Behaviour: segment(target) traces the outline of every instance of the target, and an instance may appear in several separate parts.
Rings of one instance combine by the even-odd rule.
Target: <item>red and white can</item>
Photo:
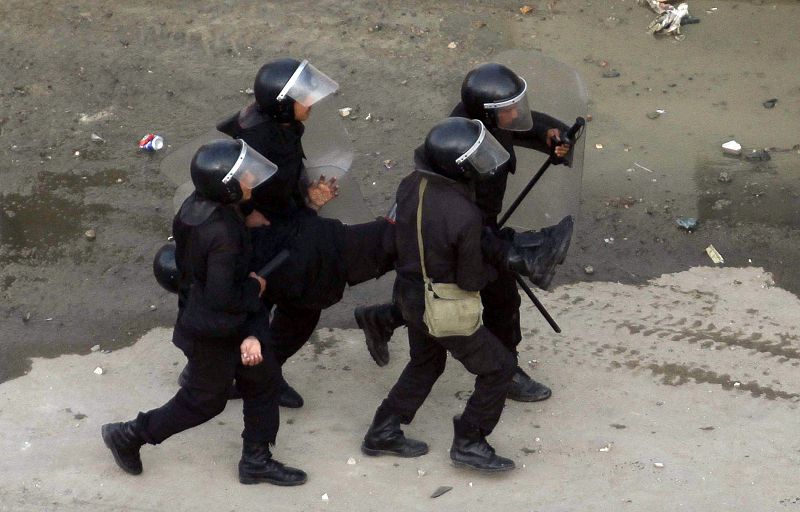
[[[163,148],[164,144],[164,140],[161,136],[151,133],[146,135],[140,140],[138,144],[140,149],[147,151],[157,151]]]

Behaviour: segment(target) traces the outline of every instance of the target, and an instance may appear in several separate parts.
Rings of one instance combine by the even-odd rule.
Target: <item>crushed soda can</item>
[[[164,139],[160,136],[155,134],[149,133],[140,139],[138,143],[140,149],[147,151],[157,151],[163,148],[164,144]]]

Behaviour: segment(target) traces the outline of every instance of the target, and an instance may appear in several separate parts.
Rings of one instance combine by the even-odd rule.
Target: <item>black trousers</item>
[[[521,302],[514,273],[504,269],[497,269],[498,273],[497,279],[489,283],[480,293],[483,306],[483,324],[512,354],[517,355],[517,347],[521,341],[520,310]]]
[[[281,366],[305,344],[316,329],[321,313],[320,309],[310,309],[289,305],[280,304],[275,307],[273,316],[269,326],[268,338],[266,343],[275,356],[277,362]]]
[[[391,390],[381,406],[402,418],[403,423],[410,423],[430,392],[433,386],[445,369],[448,352],[476,377],[474,390],[462,414],[462,420],[479,428],[486,435],[490,434],[499,420],[516,365],[516,358],[487,328],[482,327],[471,336],[466,336],[435,338],[429,335],[423,321],[424,301],[421,282],[417,283],[398,276],[395,285],[395,302],[399,307],[408,325],[410,359],[397,382]]]
[[[372,279],[378,278],[393,268],[395,258],[388,247],[389,242],[393,241],[393,226],[383,219],[372,222],[344,227],[345,248],[338,257],[343,258],[346,271],[339,280],[330,279],[325,282],[337,289],[332,295],[341,295],[346,285],[354,285]],[[279,364],[282,365],[306,343],[316,329],[322,310],[315,308],[306,308],[292,303],[279,303],[275,308],[269,327],[269,333],[267,343],[273,350]],[[308,269],[309,274],[313,274],[316,269]]]
[[[184,353],[188,359],[188,383],[178,391],[174,397],[161,407],[139,414],[136,421],[137,430],[147,443],[158,444],[175,434],[206,422],[222,412],[227,404],[229,384],[235,378],[237,387],[243,397],[243,412],[244,426],[242,437],[245,442],[274,445],[279,427],[278,384],[281,377],[280,367],[273,352],[262,344],[263,363],[250,367],[242,365],[239,347],[242,339],[226,339],[197,337],[176,326],[172,340]]]

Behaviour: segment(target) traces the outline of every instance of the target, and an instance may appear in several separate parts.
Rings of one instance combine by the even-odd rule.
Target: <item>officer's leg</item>
[[[188,381],[171,400],[161,407],[138,415],[134,421],[102,425],[103,438],[121,468],[132,474],[139,474],[142,470],[139,448],[145,443],[158,444],[175,434],[205,422],[223,411],[227,400],[227,391],[239,360],[238,344],[230,340],[190,339],[178,332],[174,336],[182,338],[181,343],[176,342],[188,357],[189,376]]]
[[[520,310],[521,301],[514,274],[506,270],[498,270],[498,278],[486,286],[481,292],[482,303],[484,307],[483,316],[484,326],[499,339],[502,344],[517,358],[517,347],[521,341]],[[552,393],[548,387],[530,378],[518,365],[507,397],[513,400],[530,402],[544,400],[550,397]]]
[[[293,355],[306,343],[313,333],[318,323],[322,311],[285,305],[278,305],[275,309],[273,318],[270,324],[269,337],[267,344],[274,353],[279,365],[283,365],[287,359]],[[281,377],[279,402],[281,406],[292,408],[302,407],[303,403],[302,396]]]
[[[273,352],[267,346],[262,345],[263,362],[256,366],[248,366],[238,365],[236,373],[236,384],[242,395],[244,427],[242,434],[243,442],[242,456],[239,465],[239,478],[241,483],[248,484],[266,482],[284,486],[299,485],[305,482],[307,478],[303,471],[286,466],[272,459],[270,446],[275,444],[279,423],[279,413],[278,400],[281,370]]]
[[[467,466],[484,471],[503,471],[515,468],[513,461],[496,455],[493,449],[485,439],[493,430],[499,420],[516,366],[516,359],[490,331],[483,327],[471,336],[442,338],[438,341],[476,377],[474,391],[461,415],[454,418],[454,438],[450,454],[455,464]]]
[[[364,439],[362,450],[365,454],[372,455],[390,454],[405,457],[416,457],[428,452],[428,448],[425,443],[404,437],[400,424],[409,424],[429,394],[434,384],[445,368],[447,355],[446,350],[430,338],[423,329],[417,326],[409,325],[410,359],[397,382],[376,412],[372,423]]]

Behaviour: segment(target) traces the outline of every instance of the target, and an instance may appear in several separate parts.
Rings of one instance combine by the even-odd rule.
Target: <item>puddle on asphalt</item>
[[[124,178],[124,172],[117,170],[110,170],[86,176],[48,173],[39,173],[32,195],[9,194],[0,197],[0,262],[7,263],[27,260],[35,257],[39,260],[52,261],[63,255],[62,245],[83,235],[91,222],[112,209],[109,205],[85,205],[73,199],[60,195],[59,191],[66,192],[66,195],[81,197],[80,191],[87,188],[106,186]]]
[[[741,224],[758,224],[774,227],[799,229],[800,223],[800,155],[793,152],[774,154],[771,160],[754,162],[724,157],[702,160],[697,164],[695,180],[699,190],[698,209],[700,221],[714,220],[733,226]]]

